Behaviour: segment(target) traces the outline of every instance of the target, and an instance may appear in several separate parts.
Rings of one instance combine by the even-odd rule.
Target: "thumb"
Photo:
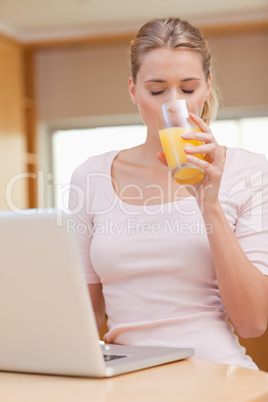
[[[165,155],[163,152],[158,152],[156,156],[157,156],[157,158],[160,162],[166,166],[168,166]]]

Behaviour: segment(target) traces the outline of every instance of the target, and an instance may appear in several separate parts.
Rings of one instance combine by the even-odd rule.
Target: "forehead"
[[[204,72],[203,72],[201,55],[197,52],[193,50],[184,48],[174,49],[164,48],[160,48],[149,51],[142,59],[140,69],[138,75],[141,79],[145,79],[148,76],[152,76],[165,79],[166,75],[168,77],[175,76],[183,79],[187,76],[198,76],[200,79],[204,77]]]

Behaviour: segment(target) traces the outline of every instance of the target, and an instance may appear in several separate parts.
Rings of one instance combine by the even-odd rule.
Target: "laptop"
[[[30,210],[0,212],[0,253],[1,257],[0,270],[0,370],[4,371],[90,377],[108,377],[187,358],[193,355],[194,351],[190,348],[176,348],[101,344],[80,258],[75,235],[68,224],[71,217],[59,210]]]

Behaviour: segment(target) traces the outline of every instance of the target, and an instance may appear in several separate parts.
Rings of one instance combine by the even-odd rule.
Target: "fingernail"
[[[192,161],[196,160],[194,159],[196,158],[192,155],[186,155],[187,160]]]

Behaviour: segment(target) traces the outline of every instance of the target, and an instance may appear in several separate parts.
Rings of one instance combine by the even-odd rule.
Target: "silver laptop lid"
[[[28,210],[21,212],[0,212],[0,243],[1,253],[0,276],[0,370],[26,372],[81,375],[94,376],[104,376],[105,368],[101,350],[98,344],[98,334],[86,284],[85,283],[79,255],[73,233],[68,231],[68,218],[62,211],[48,210]]]

